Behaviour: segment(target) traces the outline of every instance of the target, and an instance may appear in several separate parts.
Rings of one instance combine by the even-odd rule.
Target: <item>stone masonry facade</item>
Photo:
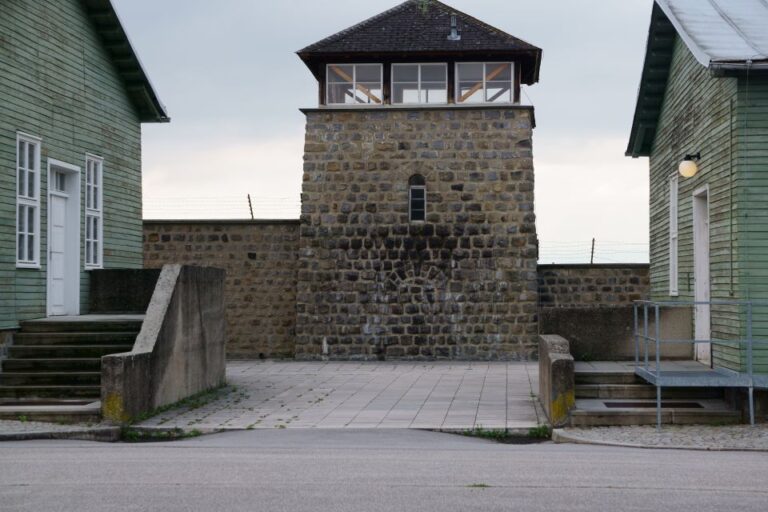
[[[650,293],[649,264],[619,264],[615,265],[539,265],[539,299],[542,308],[587,308],[629,306],[636,300],[648,300]]]
[[[299,221],[144,221],[144,260],[146,268],[158,268],[164,264],[178,263],[216,267],[226,270],[225,292],[227,329],[227,357],[232,358],[292,358],[294,354],[297,272],[299,241]]]
[[[228,357],[248,359],[267,358],[293,358],[297,351],[296,334],[298,303],[297,296],[299,269],[299,221],[146,221],[144,227],[145,267],[157,268],[167,263],[199,264],[226,269],[226,290],[228,334]],[[542,265],[538,267],[539,291],[539,327],[545,331],[551,327],[551,315],[546,311],[580,311],[591,308],[627,307],[635,300],[649,297],[648,265]],[[428,357],[420,352],[418,356],[392,355],[387,357],[399,359]],[[429,300],[429,290],[421,294]],[[592,337],[599,337],[601,333],[595,332]]]
[[[432,359],[525,360],[535,355],[537,340],[537,240],[534,209],[534,175],[532,149],[533,108],[517,107],[418,109],[306,109],[307,120],[297,298],[296,357],[300,359]],[[426,179],[427,201],[426,222],[409,222],[408,183],[415,174]]]

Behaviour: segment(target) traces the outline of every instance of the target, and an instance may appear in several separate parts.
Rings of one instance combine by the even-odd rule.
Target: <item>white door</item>
[[[80,271],[80,229],[79,214],[80,208],[79,199],[80,195],[79,168],[58,164],[49,163],[48,198],[48,245],[47,274],[47,308],[49,316],[79,315]]]
[[[66,276],[67,240],[66,234],[67,222],[67,197],[56,193],[51,193],[50,197],[49,218],[50,227],[48,272],[49,282],[49,314],[53,316],[68,315],[66,300],[67,295]]]
[[[710,237],[708,189],[704,188],[694,193],[693,202],[694,257],[694,297],[696,302],[709,302],[711,298],[710,259]],[[695,336],[697,340],[711,340],[711,308],[709,303],[695,306]],[[696,360],[711,366],[711,343],[696,343]]]

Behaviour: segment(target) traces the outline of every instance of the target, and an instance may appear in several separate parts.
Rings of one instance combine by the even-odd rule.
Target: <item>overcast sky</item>
[[[304,119],[298,108],[317,106],[317,83],[294,51],[398,4],[398,0],[218,0],[113,0],[145,67],[173,119],[170,125],[144,125],[144,156],[145,216],[153,218],[242,218],[248,215],[246,194],[252,194],[257,217],[297,218],[301,183]],[[643,260],[648,236],[648,161],[624,158],[645,50],[652,0],[451,0],[449,4],[544,49],[540,83],[523,90],[536,109],[537,127],[534,136],[538,229],[544,254],[542,262],[574,260],[588,255],[588,245],[594,236],[598,241],[598,262]]]

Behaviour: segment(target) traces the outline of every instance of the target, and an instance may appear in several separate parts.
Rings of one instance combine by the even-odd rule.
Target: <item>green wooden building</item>
[[[141,123],[169,121],[168,116],[146,75],[109,0],[1,0],[0,5],[0,331],[16,329],[21,320],[86,313],[89,270],[103,268],[142,268]]]
[[[650,251],[652,298],[659,301],[768,301],[768,4],[761,0],[728,1],[724,0],[655,0],[647,52],[627,156],[650,157]],[[697,346],[697,359],[723,368],[746,372],[746,350],[733,342],[748,337],[747,307],[714,304],[693,306],[695,339],[715,341]],[[768,305],[755,305],[753,313],[753,337],[768,340]],[[755,370],[768,373],[768,347],[755,353]]]

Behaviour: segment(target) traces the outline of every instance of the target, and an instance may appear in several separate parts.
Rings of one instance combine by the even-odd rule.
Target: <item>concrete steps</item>
[[[0,386],[0,406],[7,402],[7,399],[14,402],[19,400],[32,398],[41,399],[52,399],[63,400],[81,398],[98,399],[100,396],[100,385],[93,386],[75,385],[62,385],[52,386]]]
[[[133,345],[138,332],[118,332],[21,332],[14,335],[14,346],[33,346],[44,345],[48,346],[80,344],[107,345]]]
[[[578,427],[625,425],[655,425],[657,421],[656,400],[656,388],[635,375],[633,367],[626,364],[606,362],[607,363],[577,363],[575,376],[576,388],[576,405],[571,414],[571,426]],[[723,399],[723,390],[714,388],[663,388],[662,393],[662,424],[726,424],[739,423],[742,419],[740,413],[730,408]]]
[[[32,371],[51,372],[69,372],[73,371],[88,372],[99,372],[101,368],[101,358],[55,358],[39,359],[29,358],[27,359],[5,359],[0,365],[3,371],[8,372],[28,372]]]
[[[127,352],[131,350],[134,345],[42,345],[35,345],[33,346],[11,346],[8,351],[10,358],[17,359],[52,359],[61,358],[70,359],[93,358],[100,358],[108,354]]]
[[[20,331],[13,336],[13,341],[8,350],[8,357],[0,363],[0,414],[7,412],[6,407],[17,408],[19,402],[38,402],[42,400],[49,404],[59,401],[64,405],[73,399],[95,401],[100,399],[101,357],[111,354],[130,351],[141,328],[142,322],[139,317],[98,317],[90,316],[61,319],[51,319],[23,322]],[[56,412],[34,409],[35,414],[42,415]]]
[[[5,372],[0,375],[0,385],[5,386],[24,386],[73,385],[100,385],[100,372],[37,372]]]
[[[96,423],[101,421],[101,405],[99,401],[74,399],[49,401],[42,399],[21,399],[0,407],[0,419],[62,423]]]
[[[41,333],[89,333],[122,332],[124,333],[140,331],[142,324],[142,320],[106,318],[102,320],[89,319],[87,320],[65,320],[47,319],[22,322],[20,334]]]
[[[606,385],[623,384],[627,385],[632,384],[645,384],[645,381],[636,376],[633,372],[619,371],[595,372],[581,372],[577,370],[575,374],[575,381],[576,385]]]
[[[656,425],[657,419],[655,401],[645,400],[629,400],[613,401],[613,405],[627,405],[623,407],[609,407],[612,401],[590,400],[576,400],[576,407],[571,416],[571,425],[575,427],[600,426]],[[662,417],[662,423],[667,425],[716,424],[734,424],[742,422],[740,413],[729,408],[723,400],[663,400]],[[693,403],[698,405],[692,408]]]
[[[583,384],[576,386],[576,398],[591,399],[635,399],[656,400],[656,388],[647,384]],[[663,398],[686,400],[693,399],[714,399],[723,398],[723,391],[715,388],[663,388]]]

